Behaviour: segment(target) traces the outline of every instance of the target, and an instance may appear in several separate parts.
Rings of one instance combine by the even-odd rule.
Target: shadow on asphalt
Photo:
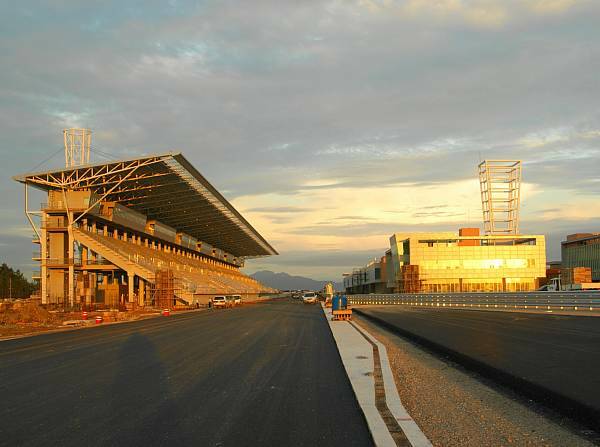
[[[111,412],[112,417],[121,429],[114,435],[118,440],[117,445],[138,445],[146,443],[153,445],[160,442],[160,438],[167,438],[172,445],[182,445],[178,436],[172,429],[172,416],[176,411],[176,406],[170,398],[167,373],[160,359],[155,345],[145,336],[139,333],[134,333],[123,343],[118,356],[118,367],[112,387]],[[156,434],[162,434],[157,439]]]

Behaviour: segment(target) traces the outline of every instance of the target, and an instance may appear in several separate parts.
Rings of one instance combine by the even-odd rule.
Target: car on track
[[[242,297],[239,295],[233,295],[234,303],[234,305],[238,306],[242,304]]]
[[[304,304],[314,304],[318,302],[318,298],[316,294],[313,292],[305,292],[302,296],[302,300]]]
[[[212,307],[215,308],[224,308],[229,307],[227,303],[227,300],[225,296],[214,296],[212,300]]]

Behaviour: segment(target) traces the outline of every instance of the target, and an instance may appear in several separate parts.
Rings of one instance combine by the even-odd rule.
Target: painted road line
[[[376,383],[374,374],[375,354],[372,342],[348,322],[344,321],[332,321],[331,308],[322,308],[336,342],[341,359],[357,399],[365,417],[376,446],[387,446],[410,445],[414,447],[432,446],[421,432],[401,405],[393,379],[386,352],[384,347],[378,348],[383,384],[384,396],[392,396],[390,412],[401,428],[402,434],[396,433],[392,434],[378,408],[376,396]],[[415,434],[415,426],[421,435]],[[381,362],[381,353],[383,353],[384,363]],[[408,428],[408,432],[404,429],[404,425]]]
[[[368,338],[372,344],[376,346],[379,354],[379,358],[381,365],[381,371],[385,389],[386,404],[401,428],[409,442],[414,447],[428,447],[432,445],[402,404],[395,383],[385,346],[376,339],[363,327],[356,322],[351,324],[360,331],[364,337]]]

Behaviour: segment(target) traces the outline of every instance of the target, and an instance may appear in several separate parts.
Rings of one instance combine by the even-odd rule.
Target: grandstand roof
[[[186,159],[181,153],[167,153],[126,160],[111,161],[104,163],[83,165],[57,170],[25,174],[13,178],[17,181],[28,184],[44,190],[66,189],[77,190],[92,190],[106,201],[115,201],[175,228],[234,255],[248,257],[278,254],[275,250],[241,215]]]

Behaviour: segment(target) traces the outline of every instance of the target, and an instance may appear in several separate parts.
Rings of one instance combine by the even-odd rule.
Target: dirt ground
[[[140,310],[123,312],[115,311],[102,311],[88,312],[88,319],[84,320],[81,312],[71,312],[49,311],[35,303],[23,300],[23,301],[4,302],[0,304],[0,339],[10,338],[35,334],[44,332],[70,329],[94,325],[96,316],[101,315],[104,323],[135,320],[160,315],[157,311]]]
[[[380,341],[386,348],[398,391],[403,405],[435,446],[590,446],[599,441],[588,432],[561,417],[520,398],[507,390],[496,386],[488,381],[426,351],[406,340],[373,324],[364,318],[358,317],[357,321]]]

